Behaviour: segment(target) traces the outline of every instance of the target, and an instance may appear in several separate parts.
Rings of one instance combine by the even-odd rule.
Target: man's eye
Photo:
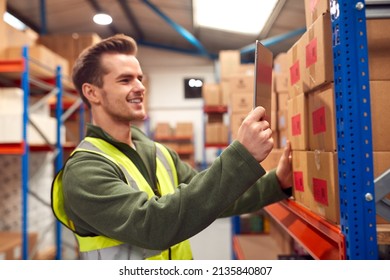
[[[131,80],[127,79],[122,79],[121,78],[120,83],[127,83]]]

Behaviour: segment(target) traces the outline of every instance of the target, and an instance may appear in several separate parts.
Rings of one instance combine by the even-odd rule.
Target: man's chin
[[[147,115],[144,113],[142,114],[138,114],[135,116],[133,116],[132,121],[137,121],[135,122],[144,121],[147,119]]]

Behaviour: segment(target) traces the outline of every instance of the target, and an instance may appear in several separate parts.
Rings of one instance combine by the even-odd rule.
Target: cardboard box
[[[195,149],[194,148],[194,144],[192,143],[178,142],[177,145],[177,151],[180,155],[189,154],[193,154]]]
[[[205,143],[213,145],[214,144],[228,144],[229,142],[229,131],[228,126],[223,123],[206,123],[206,128]]]
[[[231,94],[235,94],[240,92],[251,93],[253,97],[254,91],[254,82],[255,84],[254,76],[247,76],[241,75],[243,76],[233,76],[229,79],[230,83],[229,85]]]
[[[57,122],[56,118],[48,116],[37,114],[30,114],[29,116],[30,122],[27,127],[27,132],[29,144],[34,145],[45,145],[49,144],[54,145],[57,143]],[[65,126],[62,126],[62,130],[61,135],[62,136],[61,143],[64,144],[65,140],[66,131]]]
[[[276,92],[279,93],[283,93],[287,92],[287,94],[289,89],[288,86],[288,80],[289,82],[288,76],[288,72],[284,72],[280,73],[275,72],[273,73],[274,81],[274,87]]]
[[[276,110],[272,110],[270,113],[270,118],[271,122],[270,123],[270,127],[273,132],[277,130],[278,128],[277,129],[278,123],[278,119],[277,112]]]
[[[231,92],[231,112],[234,113],[249,113],[253,108],[253,92],[236,92],[238,93]]]
[[[337,153],[329,152],[307,151],[308,181],[309,187],[313,195],[313,198],[310,205],[311,210],[327,220],[335,224],[340,224],[340,208],[339,189],[338,176]]]
[[[230,106],[230,96],[231,92],[230,85],[230,81],[229,79],[225,79],[225,80],[220,81],[221,99],[221,105],[224,106]]]
[[[279,131],[283,131],[288,129],[288,120],[287,122],[288,116],[288,111],[286,107],[286,110],[279,110],[278,113],[278,129]]]
[[[239,50],[223,50],[219,52],[220,76],[221,80],[225,79],[238,74],[241,63],[241,54]]]
[[[282,148],[286,147],[288,138],[288,130],[280,130],[279,129],[277,138],[278,142],[279,146],[277,147]]]
[[[310,208],[312,197],[313,197],[312,190],[309,185],[308,178],[308,153],[305,151],[293,151],[292,154],[293,181],[293,197],[296,202],[301,205],[307,208]]]
[[[305,44],[304,48],[305,56],[305,61],[303,75],[304,92],[307,92],[324,84],[332,82],[334,79],[333,58],[332,45],[332,32],[331,27],[330,16],[329,12],[319,16],[316,20],[304,34],[302,40]]]
[[[287,106],[289,97],[288,92],[281,92],[277,93],[277,110],[280,111],[287,110]]]
[[[59,55],[55,53],[46,47],[42,45],[29,46],[28,50],[29,60],[30,58],[29,65],[31,74],[40,78],[51,78],[55,77],[56,73],[56,69],[59,65],[63,73],[67,75],[69,72],[69,64],[67,60]],[[10,47],[3,50],[0,59],[21,59],[23,50],[22,47]]]
[[[69,69],[72,70],[74,62],[79,55],[84,49],[101,41],[101,37],[95,33],[74,33],[70,34],[59,34],[41,35],[38,39],[38,43],[43,45],[67,59],[69,64]]]
[[[39,36],[40,35],[31,29],[27,29],[23,31],[17,29],[6,23],[4,23],[5,33],[4,33],[6,38],[3,39],[5,39],[7,43],[7,47],[16,47],[31,46],[35,45]]]
[[[216,83],[204,83],[202,87],[202,96],[204,101],[204,105],[207,106],[218,106],[222,105],[221,98],[221,89],[220,84]]]
[[[237,75],[242,76],[254,76],[254,70],[255,68],[254,63],[248,63],[244,64],[240,64],[238,68],[238,72]]]
[[[389,51],[390,45],[390,40],[389,31],[388,27],[390,23],[390,19],[366,19],[367,36],[368,50],[369,70],[369,74],[370,80],[390,80],[390,68],[388,67],[390,64],[390,55]]]
[[[374,170],[373,175],[374,173],[374,180],[385,172],[390,169],[390,152],[373,152],[373,162]],[[377,215],[376,218],[377,224],[389,224],[390,222],[379,215]],[[386,198],[390,200],[390,191],[386,197]]]
[[[330,6],[329,1],[309,0],[305,0],[305,10],[306,28],[308,28],[313,24],[315,20],[325,13],[329,13],[330,9]]]
[[[0,260],[20,260],[22,257],[22,252],[23,246],[22,235],[20,232],[16,232],[0,231]],[[37,239],[38,235],[34,232],[35,233],[28,233],[28,244],[29,260],[34,257],[30,255],[37,244]]]
[[[33,145],[45,145],[49,144],[54,145],[57,143],[57,120],[53,117],[37,114],[30,114],[28,118],[32,121],[27,123],[27,136],[28,144]],[[23,140],[23,132],[22,134],[23,123],[22,114],[12,113],[0,113],[0,143],[21,143]],[[66,129],[63,125],[61,135],[62,133],[61,143],[64,144],[66,136]],[[33,121],[34,125],[31,123]]]
[[[390,95],[388,91],[390,87],[390,80],[386,81],[370,81],[371,114],[372,134],[373,151],[390,151],[390,144],[389,146],[390,138],[390,121],[389,123],[390,115]]]
[[[304,64],[306,59],[304,50],[306,45],[304,41],[305,37],[301,36],[297,41],[287,52],[288,66],[289,70],[288,77],[288,88],[290,99],[304,93],[304,85],[303,81],[304,77],[304,73],[303,72],[305,68]]]
[[[288,138],[291,143],[291,148],[294,150],[308,150],[309,146],[308,135],[308,121],[307,106],[307,102],[305,94],[300,95],[295,97],[288,100]]]
[[[178,122],[176,125],[175,131],[174,133],[176,138],[187,138],[192,139],[194,135],[193,130],[193,123],[191,122]]]
[[[276,168],[281,157],[283,153],[283,149],[280,149],[274,148],[269,154],[261,163],[261,165],[264,169],[264,170],[268,171],[272,170]]]
[[[4,22],[2,17],[1,16],[0,23],[0,34],[2,34],[2,38],[0,41],[0,52],[7,47],[7,40],[4,34],[6,34],[6,23]],[[6,0],[0,0],[0,15],[2,15],[3,16],[6,10]]]
[[[173,135],[173,131],[171,126],[169,123],[165,122],[158,122],[160,123],[156,123],[154,134],[154,139],[157,140],[171,139]]]
[[[237,136],[238,130],[244,120],[248,114],[249,113],[236,112],[235,114],[233,111],[231,115],[230,113],[230,119],[229,124],[230,122],[230,128],[232,140],[238,139],[237,138]]]
[[[275,73],[279,74],[284,73],[288,73],[289,71],[288,61],[287,54],[286,52],[282,52],[280,53],[274,57],[274,64],[273,68]]]
[[[309,150],[313,151],[318,150],[323,151],[334,152],[337,150],[336,127],[336,121],[334,97],[334,88],[332,83],[323,88],[308,94],[308,111],[309,123],[308,127],[309,137]]]

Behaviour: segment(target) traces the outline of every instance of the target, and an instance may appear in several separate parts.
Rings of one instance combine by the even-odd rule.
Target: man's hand
[[[292,172],[292,168],[291,149],[291,145],[289,141],[287,141],[286,146],[276,168],[276,175],[280,184],[283,189],[286,188],[290,187],[293,185]]]
[[[252,112],[250,112],[241,125],[238,131],[237,139],[253,156],[259,163],[263,161],[268,155],[271,151],[273,147],[272,131],[268,122],[264,120],[265,114],[265,109],[259,106],[255,108]]]

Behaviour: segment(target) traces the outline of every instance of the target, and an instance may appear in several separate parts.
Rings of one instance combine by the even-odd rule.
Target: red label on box
[[[326,206],[328,206],[327,184],[327,181],[322,179],[314,178],[313,179],[313,187],[314,197],[315,201],[316,201]]]
[[[317,62],[317,38],[314,38],[306,47],[306,69]]]
[[[301,171],[294,171],[293,174],[295,190],[298,191],[303,192],[304,190],[303,176],[303,172]]]
[[[292,127],[291,125],[292,131],[292,135],[294,136],[301,135],[301,115],[299,114],[292,117]]]
[[[313,122],[312,127],[314,136],[315,135],[319,133],[322,133],[326,131],[326,124],[325,111],[325,107],[322,107],[316,110],[312,113]]]
[[[290,75],[291,85],[293,85],[300,80],[300,73],[299,64],[299,60],[297,60],[290,68]]]

